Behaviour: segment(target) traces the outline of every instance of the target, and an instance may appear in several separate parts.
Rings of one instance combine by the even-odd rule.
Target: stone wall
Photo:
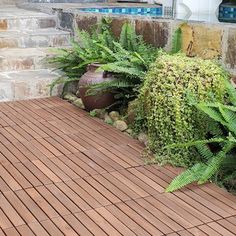
[[[18,3],[21,3],[26,1],[28,0],[23,1],[25,0],[0,0],[0,5],[14,5]]]
[[[142,35],[145,40],[157,47],[161,47],[167,50],[171,50],[172,38],[176,28],[181,27],[183,35],[182,45],[185,53],[190,56],[198,56],[207,59],[216,59],[221,61],[225,68],[229,70],[232,75],[236,76],[236,24],[222,23],[214,23],[192,22],[184,23],[180,21],[164,19],[157,19],[138,17],[130,17],[112,16],[112,30],[115,35],[118,36],[124,22],[129,22],[134,25],[136,32]],[[102,15],[87,13],[82,14],[78,14],[74,12],[66,12],[60,11],[58,14],[60,25],[63,29],[72,30],[78,29],[89,30],[102,19]]]

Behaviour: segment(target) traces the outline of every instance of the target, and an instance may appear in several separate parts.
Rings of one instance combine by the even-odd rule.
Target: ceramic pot
[[[93,63],[95,64],[90,64],[87,69],[87,72],[80,78],[79,83],[79,93],[82,100],[87,111],[90,111],[94,109],[100,109],[105,108],[113,104],[115,100],[114,99],[114,94],[110,92],[99,92],[95,95],[88,95],[87,92],[89,88],[90,85],[101,83],[105,81],[110,81],[115,79],[112,75],[111,73],[108,73],[104,71],[97,71],[97,70],[101,65],[102,64],[97,64]]]

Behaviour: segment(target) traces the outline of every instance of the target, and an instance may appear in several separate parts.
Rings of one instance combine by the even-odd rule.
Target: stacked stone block
[[[48,85],[60,75],[54,71],[48,63],[46,59],[51,53],[51,48],[68,46],[70,34],[67,32],[56,29],[57,24],[56,17],[42,13],[28,11],[12,7],[7,7],[0,9],[0,101],[7,101],[45,97],[50,96]],[[59,92],[56,88],[53,95],[55,95]]]

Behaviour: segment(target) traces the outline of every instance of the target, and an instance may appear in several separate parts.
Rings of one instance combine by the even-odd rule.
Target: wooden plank
[[[111,205],[104,207],[119,220],[135,233],[137,235],[141,235],[146,236],[150,235],[147,231],[138,224],[130,217],[128,216],[122,211],[117,207],[114,205]]]
[[[234,225],[236,225],[236,216],[232,216],[232,217],[227,218],[227,222],[228,221]]]
[[[16,179],[19,184],[20,184],[22,188],[28,188],[32,187],[31,183],[21,174],[21,172],[16,169],[13,165],[9,164],[7,165],[3,165],[8,172],[9,174],[10,172],[12,177],[13,175],[15,180]]]
[[[0,208],[11,221],[14,226],[17,226],[25,224],[24,220],[21,217],[17,212],[11,205],[8,201],[3,195],[4,194],[0,194]]]
[[[96,211],[108,222],[118,231],[123,235],[127,235],[132,236],[136,235],[124,224],[120,221],[113,215],[107,210],[103,207],[101,208],[97,208]]]
[[[2,165],[0,165],[0,171],[2,179],[5,181],[12,190],[18,190],[22,189],[22,188],[18,182],[12,177]]]
[[[36,189],[43,198],[47,200],[47,201],[60,215],[61,216],[70,214],[70,212],[56,197],[50,192],[49,192],[45,186],[38,186],[40,187],[36,187]]]
[[[86,228],[90,230],[93,235],[100,236],[106,236],[107,234],[93,221],[83,212],[79,212],[81,213],[76,213],[75,215],[77,218]]]
[[[227,236],[234,236],[235,234],[235,230],[234,233],[231,232],[227,229],[222,226],[216,222],[210,222],[212,223],[208,223],[208,227],[209,226],[216,231],[222,235]]]
[[[36,236],[43,236],[41,235],[46,236],[50,236],[47,232],[42,226],[42,225],[37,222],[35,222],[30,224],[29,225],[30,229],[33,231]]]
[[[77,235],[88,236],[92,236],[93,234],[89,231],[90,230],[86,228],[74,215],[66,215],[65,217],[64,215],[64,220],[79,234]]]
[[[55,186],[57,185],[52,184],[44,186],[60,201],[71,213],[73,213],[80,212],[81,210],[78,206],[65,195],[60,189]]]
[[[14,209],[19,215],[27,224],[32,223],[37,221],[37,220],[32,214],[26,207],[12,191],[8,191],[10,192],[5,192],[4,195],[7,200],[12,206]]]
[[[62,183],[55,183],[58,188],[69,198],[81,209],[85,211],[86,210],[88,210],[92,208],[77,194],[72,190],[64,183],[60,182]]]
[[[74,230],[63,218],[59,217],[55,218],[52,219],[52,220],[57,227],[62,231],[64,235],[69,236],[78,236],[78,235]]]
[[[26,236],[34,236],[35,235],[30,228],[26,225],[20,225],[22,226],[17,226],[16,228],[19,233],[23,236],[25,235]]]
[[[74,180],[79,186],[85,190],[92,196],[103,206],[111,204],[111,202],[98,191],[89,184],[89,183],[82,179],[78,179]]]
[[[236,225],[232,224],[232,223],[225,219],[223,219],[216,222],[219,224],[223,227],[230,231],[230,232],[234,234],[235,232],[236,234]]]
[[[90,210],[85,212],[88,217],[92,220],[108,234],[116,236],[120,236],[123,235],[118,232],[120,231],[118,231],[107,221],[94,210]]]
[[[47,230],[48,234],[52,236],[55,235],[55,236],[59,235],[57,236],[62,236],[64,235],[54,223],[50,220],[45,220],[47,221],[42,221],[41,224],[43,228]]]
[[[158,209],[158,206],[154,206],[144,199],[140,198],[141,199],[136,199],[135,202],[137,203],[145,209],[151,213],[157,218],[160,220],[170,228],[173,230],[171,231],[179,231],[183,230],[183,227],[179,224],[176,222],[166,214]]]
[[[39,206],[24,190],[19,190],[21,191],[16,191],[16,194],[18,197],[31,212],[35,217],[38,221],[43,221],[48,219],[48,217]]]
[[[106,124],[101,120],[91,117],[84,111],[58,98],[37,99],[5,103],[0,103],[0,220],[0,236],[5,235],[83,235],[87,236],[92,235],[167,235],[171,236],[180,235],[186,236],[195,235],[200,236],[210,235],[214,236],[223,235],[230,236],[236,233],[236,198],[225,191],[212,184],[200,186],[193,184],[173,193],[164,193],[165,189],[174,177],[184,169],[170,166],[161,167],[156,165],[144,166],[144,162],[140,157],[143,147],[138,141],[127,136]]]
[[[115,205],[129,217],[132,219],[139,225],[146,230],[149,234],[157,236],[159,235],[163,235],[164,234],[160,231],[154,226],[146,220],[139,214],[124,203],[120,203]]]
[[[145,219],[152,224],[156,226],[158,226],[158,230],[162,232],[163,234],[167,234],[173,232],[173,230],[168,226],[167,226],[165,222],[163,222],[157,218],[151,213],[147,210],[141,205],[134,201],[127,201],[126,204],[135,211],[141,216]],[[139,203],[141,203],[140,201]]]
[[[197,236],[207,236],[207,234],[202,231],[198,228],[194,228],[196,227],[189,229],[188,230],[192,235]]]
[[[59,217],[59,215],[55,210],[41,195],[33,188],[30,188],[25,190],[33,200],[45,213],[49,218]]]
[[[10,229],[5,229],[4,231],[6,235],[7,236],[19,236],[21,235],[17,232],[16,228],[8,228]]]
[[[13,226],[9,219],[8,218],[2,210],[0,208],[0,220],[1,218],[0,223],[0,230],[1,228],[3,229],[12,228]]]

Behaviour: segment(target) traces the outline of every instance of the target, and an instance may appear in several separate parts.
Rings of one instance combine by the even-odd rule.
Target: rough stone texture
[[[66,93],[63,98],[66,100],[70,101],[68,102],[73,102],[79,98],[74,94],[72,93]]]
[[[7,21],[6,19],[0,19],[0,30],[7,30],[8,26]]]
[[[45,18],[44,19],[42,18],[38,20],[39,29],[40,28],[52,28],[56,27],[56,23],[55,19]]]
[[[0,5],[12,5],[20,3],[25,2],[25,0],[0,0]]]
[[[11,6],[5,6],[0,9],[0,101],[10,101],[14,100],[47,97],[51,95],[49,85],[61,75],[52,71],[47,63],[44,58],[53,53],[48,52],[48,47],[61,46],[66,47],[69,43],[70,33],[55,29],[56,25],[56,21],[55,17],[42,13],[28,11]],[[53,90],[52,95],[58,95],[61,91],[60,85]]]
[[[230,28],[229,30],[227,43],[226,54],[225,63],[229,69],[236,69],[236,29]]]
[[[168,41],[170,24],[166,22],[161,22],[149,20],[137,20],[136,19],[135,24],[136,33],[142,35],[145,41],[157,47],[164,47],[167,45]]]
[[[114,127],[116,127],[118,130],[123,131],[127,130],[128,128],[128,126],[125,121],[119,120],[118,120],[113,123]]]
[[[78,16],[76,19],[76,24],[77,28],[81,30],[85,30],[89,32],[91,32],[91,31],[96,24],[97,24],[98,18],[95,16]]]
[[[112,21],[111,25],[111,29],[115,37],[118,38],[120,35],[121,29],[124,23],[128,22],[130,23],[131,21],[127,18],[113,18]]]
[[[81,98],[76,99],[73,103],[73,104],[82,109],[85,109],[85,107]]]
[[[191,55],[193,48],[193,44],[194,38],[193,34],[194,34],[193,30],[191,26],[187,24],[183,24],[180,26],[182,33],[182,47],[183,53],[184,51],[187,55]]]
[[[74,15],[71,13],[70,13],[59,11],[57,14],[59,23],[59,27],[62,29],[67,30],[69,30],[73,32],[74,30]]]
[[[223,29],[216,26],[211,26],[211,27],[203,25],[198,24],[194,24],[192,25],[182,25],[181,27],[183,30],[183,48],[187,55],[192,56],[198,56],[205,59],[217,59],[221,58],[222,54],[222,43]]]
[[[16,72],[4,72],[0,73],[0,101],[8,101],[13,100],[38,98],[42,97],[46,97],[50,96],[50,93],[48,85],[54,80],[59,77],[57,73],[53,73],[49,70],[36,70],[32,71],[28,71]],[[58,94],[58,89],[60,89],[55,87],[54,94]]]
[[[16,71],[26,70],[41,69],[45,69],[49,67],[49,65],[46,60],[46,58],[50,53],[51,55],[50,49],[28,48],[2,48],[4,49],[0,49],[0,71],[11,71],[18,70]]]
[[[114,121],[115,121],[119,120],[120,116],[119,112],[115,111],[111,111],[109,114],[110,118]]]
[[[113,121],[110,116],[106,113],[104,119],[105,123],[109,124],[113,124]]]
[[[69,45],[69,40],[70,34],[67,32],[60,31],[55,29],[40,29],[42,30],[32,31],[25,31],[20,33],[16,31],[11,31],[1,32],[0,37],[0,48],[5,48],[9,47],[11,48],[15,47],[24,48],[45,47],[52,47],[65,46]]]
[[[148,135],[144,133],[140,133],[138,136],[138,140],[143,143],[145,144],[146,147],[148,143]]]

